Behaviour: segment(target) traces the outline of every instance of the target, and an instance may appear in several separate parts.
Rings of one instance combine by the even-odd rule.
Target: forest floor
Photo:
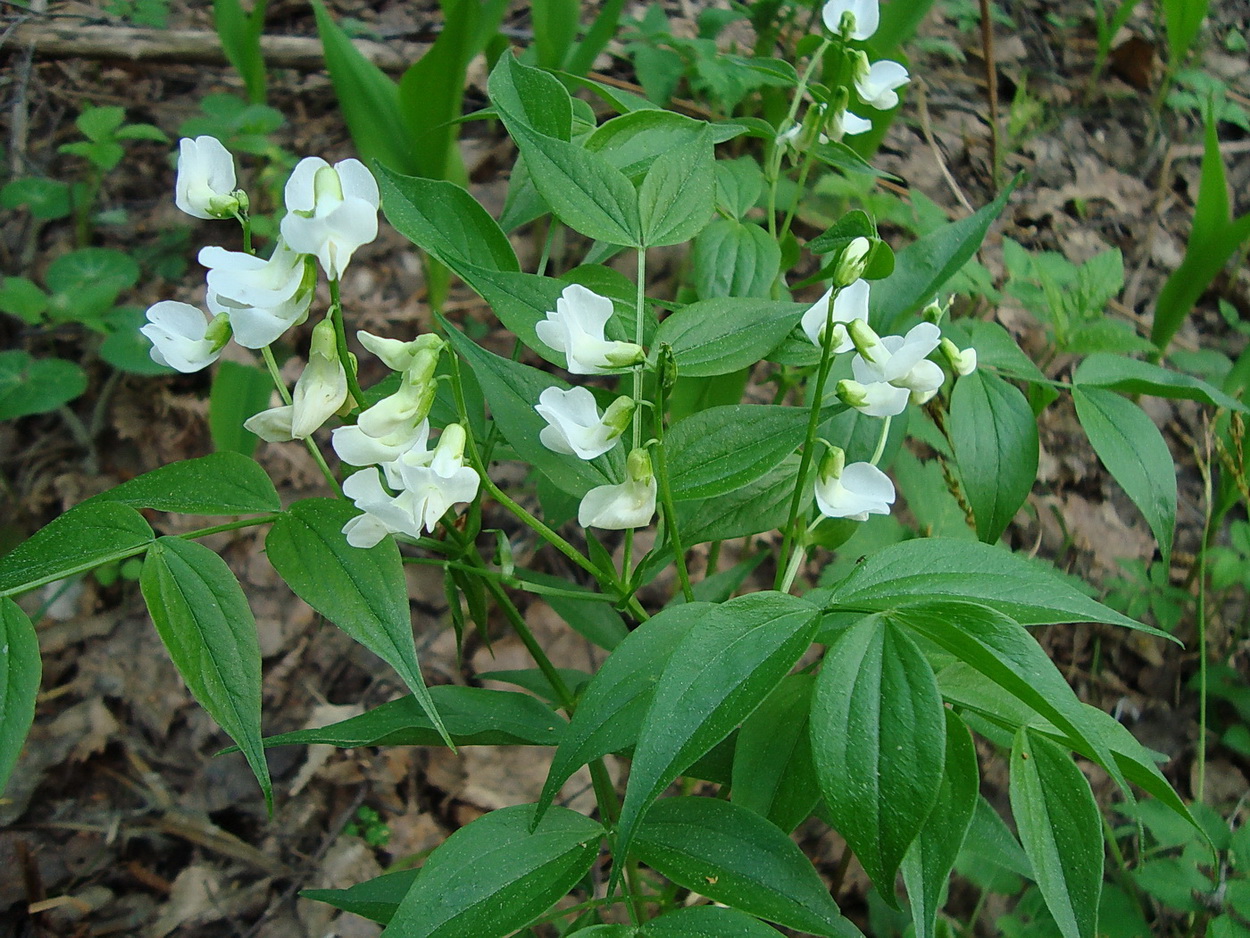
[[[279,938],[368,938],[379,926],[296,896],[300,888],[350,886],[424,852],[485,811],[536,798],[549,762],[546,750],[482,747],[462,750],[285,748],[270,751],[278,807],[272,820],[241,757],[213,757],[228,741],[192,700],[161,648],[134,581],[122,577],[105,585],[90,576],[60,597],[38,624],[45,670],[35,725],[0,812],[0,935]],[[998,92],[1003,113],[1003,178],[1026,173],[979,257],[997,284],[1004,279],[1003,238],[1080,263],[1113,247],[1123,253],[1126,286],[1107,311],[1146,332],[1156,290],[1182,257],[1198,187],[1202,136],[1198,113],[1153,105],[1159,79],[1145,3],[1107,73],[1089,88],[1096,46],[1087,3],[1023,0],[1008,5],[1012,25],[996,24]],[[1041,479],[1006,537],[1104,589],[1188,597],[1206,509],[1199,466],[1210,450],[1207,418],[1188,402],[1153,400],[1147,406],[1172,446],[1181,482],[1176,554],[1164,585],[1131,573],[1157,556],[1148,527],[1095,458],[1068,408],[1043,413]],[[0,551],[93,493],[166,463],[210,452],[206,374],[113,380],[97,363],[86,395],[70,405],[84,424],[105,394],[97,435],[86,446],[57,412],[0,425]],[[58,153],[84,103],[124,105],[130,120],[154,123],[174,139],[208,94],[242,92],[234,72],[224,65],[129,60],[125,53],[87,57],[29,51],[6,30],[32,20],[8,3],[0,27],[0,101],[7,123],[5,156],[13,171],[72,179],[79,162]],[[973,3],[938,0],[910,49],[918,83],[885,141],[877,163],[900,179],[902,194],[921,193],[953,219],[993,199],[985,73]],[[397,677],[290,594],[263,558],[261,536],[236,531],[211,540],[249,591],[264,655],[265,731],[273,733],[332,723],[403,693]],[[1164,771],[1187,797],[1198,732],[1192,599],[1173,596],[1183,647],[1097,626],[1050,627],[1038,635],[1084,700],[1118,714],[1145,744],[1172,757]],[[203,300],[193,256],[200,245],[237,234],[181,216],[174,207],[170,145],[136,141],[100,191],[113,223],[96,228],[96,242],[162,259],[169,278],[147,277],[127,300],[142,308],[161,299]],[[360,328],[400,337],[430,328],[419,263],[412,247],[384,224],[379,240],[359,251],[343,283],[344,302]],[[419,652],[430,683],[477,682],[482,672],[527,666],[523,648],[500,629],[489,648],[472,632],[458,656],[440,576],[413,567],[411,591]],[[353,154],[329,81],[318,68],[289,67],[271,73],[271,102],[288,120],[272,138],[290,153],[340,159]],[[1250,319],[1250,272],[1218,280],[1176,340],[1195,364],[1212,347],[1235,359],[1246,341],[1217,311],[1220,297]],[[68,223],[40,224],[21,211],[0,213],[0,271],[36,276],[73,242]],[[388,45],[430,41],[437,4],[341,0],[330,7]],[[1215,0],[1201,64],[1250,110],[1250,76],[1244,51],[1227,52],[1226,36],[1248,28],[1241,0]],[[467,123],[463,150],[476,195],[489,207],[501,205],[511,153],[497,126]],[[1211,655],[1249,678],[1245,594],[1238,591],[1207,612]],[[1045,328],[1006,292],[994,307],[982,299],[970,312],[996,318],[1056,377],[1071,363],[1049,353]],[[318,472],[302,449],[262,444],[258,456],[286,500],[320,493]],[[600,654],[534,601],[525,614],[558,663],[593,670]],[[1217,745],[1206,765],[1206,800],[1225,808],[1246,793],[1250,762]],[[1250,208],[1250,133],[1221,125],[1236,208]],[[271,2],[267,33],[315,37],[311,10],[297,0]],[[53,3],[58,20],[102,38],[124,23],[86,3]],[[798,834],[820,869],[833,873],[843,846],[815,823]],[[212,30],[210,5],[171,0],[169,26]],[[848,915],[866,927],[865,880],[852,870],[838,897]],[[495,322],[477,297],[460,288],[447,306],[458,321]],[[366,827],[389,832],[384,844],[349,830],[363,806],[375,812]],[[9,319],[0,321],[0,346],[21,347],[31,339]],[[481,63],[471,72],[466,109],[486,103]],[[83,337],[67,327],[50,339],[68,358]],[[188,529],[190,520],[150,512],[163,534]],[[520,44],[531,26],[524,8],[505,20]],[[676,30],[693,5],[683,0],[671,7]],[[601,68],[628,80],[628,65],[602,59]],[[917,526],[941,526],[912,506]]]

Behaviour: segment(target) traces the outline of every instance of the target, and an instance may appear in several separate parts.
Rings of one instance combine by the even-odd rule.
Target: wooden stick
[[[7,35],[8,42],[20,48],[31,48],[38,58],[73,58],[220,65],[228,64],[216,32],[208,30],[161,30],[132,27],[31,20],[19,25]],[[261,36],[262,53],[268,66],[313,71],[324,69],[322,45],[318,37]],[[385,43],[357,39],[352,43],[369,60],[387,72],[402,73],[429,49],[429,44],[411,43]]]

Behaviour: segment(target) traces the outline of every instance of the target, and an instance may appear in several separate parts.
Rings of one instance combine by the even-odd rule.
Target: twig
[[[975,211],[956,180],[950,172],[943,153],[933,134],[927,103],[927,83],[918,77],[914,82],[921,129],[926,140],[935,156],[939,168],[948,186],[961,205],[972,215]]]
[[[980,0],[981,26],[981,34],[987,84],[987,91],[990,111],[992,186],[993,193],[997,196],[1001,169],[1001,158],[997,74],[990,0]]]

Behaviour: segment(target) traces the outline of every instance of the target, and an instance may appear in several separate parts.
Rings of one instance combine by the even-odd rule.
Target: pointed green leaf
[[[674,651],[660,677],[637,744],[618,827],[617,860],[627,855],[634,828],[645,810],[664,789],[693,762],[730,734],[772,691],[810,645],[819,617],[816,608],[796,597],[768,590],[733,599],[702,616]]]
[[[1081,622],[1101,622],[1155,632],[1080,593],[1044,565],[1027,560],[1001,548],[972,541],[944,538],[920,538],[896,544],[874,553],[833,589],[830,601],[859,608],[883,610],[902,604],[944,597],[983,603],[1026,625]]]
[[[633,747],[637,742],[642,719],[652,702],[655,687],[674,650],[695,624],[717,608],[710,603],[693,603],[663,610],[630,633],[613,651],[586,687],[570,722],[563,732],[538,804],[536,817],[540,817],[569,777],[582,766],[604,755]]]
[[[971,736],[961,720],[950,710],[945,710],[946,728],[946,755],[942,781],[934,807],[904,859],[902,871],[911,907],[917,938],[935,938],[937,914],[942,905],[949,876],[961,849],[976,808],[979,789],[979,769]]]
[[[1201,379],[1147,362],[1108,353],[1095,353],[1086,357],[1078,366],[1073,374],[1073,383],[1079,386],[1095,386],[1134,395],[1143,394],[1175,399],[1189,399],[1212,406],[1245,413],[1250,408]]]
[[[643,928],[640,934],[646,938],[779,938],[779,932],[750,915],[732,908],[702,905],[685,908],[662,915],[650,921]]]
[[[221,452],[202,457],[171,463],[143,474],[90,499],[86,503],[111,502],[163,511],[203,515],[230,515],[279,511],[281,506],[277,493],[267,473],[252,459],[237,453]]]
[[[77,506],[56,519],[0,558],[0,597],[15,594],[140,553],[153,541],[154,533],[140,514],[131,507],[108,502],[91,502]]]
[[[41,676],[41,661],[38,637],[28,617],[10,598],[0,599],[0,796],[3,793],[33,721]]]
[[[794,674],[786,677],[760,707],[744,721],[737,738],[734,755],[731,795],[732,803],[751,809],[769,820],[783,831],[791,831],[812,813],[820,797],[810,743],[809,717],[814,676],[810,674]]]
[[[531,834],[534,805],[517,805],[488,813],[455,832],[433,852],[382,934],[388,938],[503,938],[530,923],[564,895],[588,872],[599,851],[603,830],[598,823],[565,808],[551,808]]]
[[[1017,388],[990,372],[979,370],[957,380],[952,394],[949,418],[952,440],[963,486],[974,513],[978,537],[986,543],[995,543],[1026,499],[1037,475],[1039,444],[1036,420],[1028,402]]]
[[[638,199],[642,243],[648,246],[659,246],[683,243],[695,237],[709,221],[714,209],[715,184],[711,128],[705,125],[694,139],[669,149],[653,162],[638,190]]]
[[[808,859],[785,833],[756,813],[729,802],[703,797],[662,798],[647,813],[638,829],[631,854],[678,884],[725,905],[809,934],[852,938],[860,933],[842,914]]]
[[[806,409],[775,405],[727,405],[702,410],[676,423],[666,435],[664,442],[668,459],[672,497],[676,500],[709,498],[730,492],[758,479],[795,451],[802,442],[809,418]]]
[[[1159,544],[1164,567],[1169,564],[1176,519],[1177,491],[1175,464],[1167,445],[1156,425],[1137,404],[1112,391],[1079,387],[1073,387],[1072,393],[1079,421],[1100,460],[1145,517]]]
[[[339,909],[385,924],[390,921],[403,898],[407,894],[420,871],[419,869],[405,869],[383,875],[357,884],[346,889],[319,889],[301,890],[300,897],[325,903]]]
[[[360,512],[346,501],[331,499],[307,499],[296,503],[276,520],[266,539],[266,552],[271,564],[298,596],[359,643],[370,649],[394,668],[447,741],[452,746],[421,675],[414,642],[403,564],[394,540],[388,537],[369,549],[350,546],[341,529]]]
[[[455,745],[534,745],[555,746],[565,721],[543,702],[527,694],[453,685],[437,685],[429,689],[430,699]],[[264,738],[265,747],[326,744],[341,748],[355,748],[369,746],[441,746],[445,742],[427,712],[414,696],[410,695],[383,704],[357,716],[322,727],[291,732]]]
[[[754,299],[739,295],[722,297],[693,303],[668,316],[660,325],[654,340],[655,347],[662,342],[672,346],[680,375],[687,377],[711,376],[730,373],[753,366],[780,344],[797,324],[806,308],[804,304]]]
[[[558,79],[549,73],[523,64],[510,54],[504,54],[499,60],[488,78],[487,91],[496,108],[541,134],[567,142],[571,136],[572,114],[572,101],[568,92]]]
[[[239,747],[257,779],[272,811],[272,789],[261,740],[261,657],[254,618],[240,584],[222,559],[214,551],[197,543],[163,536],[150,547],[140,575],[140,588],[161,640],[192,695]]]
[[[1103,875],[1103,840],[1101,816],[1086,779],[1065,750],[1023,726],[1016,734],[1011,754],[1010,798],[1022,845],[1032,864],[1040,890],[1064,938],[1092,938],[1097,932],[1098,909]]]
[[[836,830],[843,836],[886,901],[894,905],[894,878],[905,854],[924,824],[938,796],[946,750],[943,706],[931,666],[907,633],[889,620],[872,615],[844,632],[827,652],[815,687],[810,724],[813,757],[822,794]]]
[[[700,231],[694,242],[692,253],[693,278],[697,295],[705,300],[720,297],[746,298],[751,297],[767,298],[777,278],[781,262],[781,250],[776,240],[756,223],[718,217]],[[774,348],[785,336],[784,332],[754,360],[757,361]],[[737,326],[736,321],[727,321],[730,326]],[[798,314],[789,325],[797,323]]]
[[[0,351],[0,420],[10,420],[52,410],[76,398],[86,390],[87,376],[79,365],[59,358],[34,358],[23,350]]]
[[[242,426],[244,421],[268,407],[273,390],[273,381],[265,369],[226,360],[218,363],[213,379],[209,402],[209,428],[215,450],[219,452],[235,452],[251,457],[260,439]]]

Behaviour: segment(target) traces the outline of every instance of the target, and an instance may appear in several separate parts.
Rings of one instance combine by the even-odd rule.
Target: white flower
[[[555,311],[548,312],[546,320],[537,323],[535,328],[538,338],[551,348],[566,355],[568,371],[577,374],[605,374],[636,365],[644,359],[643,349],[633,343],[604,340],[604,328],[613,312],[613,302],[578,284],[572,284],[565,288],[557,302]]]
[[[942,338],[939,347],[955,374],[960,377],[967,376],[976,370],[978,361],[976,349],[971,347],[961,350],[948,338]]]
[[[845,465],[845,453],[836,446],[822,463],[815,487],[815,498],[820,512],[829,518],[844,518],[856,521],[867,521],[869,514],[888,514],[896,496],[893,484],[886,474],[870,463],[860,462]]]
[[[441,351],[445,344],[442,339],[431,333],[420,335],[415,339],[407,342],[395,339],[377,336],[360,329],[356,335],[362,346],[376,356],[393,371],[407,371],[417,356],[422,350]]]
[[[236,193],[236,174],[232,156],[215,137],[201,136],[194,139],[184,138],[180,140],[178,165],[175,190],[175,203],[180,210],[194,217],[204,219],[230,218],[240,209],[240,201]]]
[[[378,436],[371,436],[357,424],[340,427],[332,430],[332,445],[338,456],[349,465],[360,466],[380,465],[393,462],[413,448],[425,449],[428,440],[429,422],[424,420],[416,425],[396,428],[392,432]]]
[[[540,431],[540,440],[545,447],[557,453],[575,455],[584,460],[591,460],[612,449],[618,439],[628,427],[634,410],[634,403],[630,397],[619,397],[609,408],[606,414],[600,412],[592,393],[584,387],[575,387],[565,391],[557,387],[549,387],[542,392],[535,409],[549,424]]]
[[[870,286],[867,281],[860,279],[840,291],[834,300],[832,321],[834,333],[832,351],[837,354],[849,351],[853,346],[845,325],[856,319],[866,321],[868,316]],[[829,300],[832,288],[804,313],[801,322],[801,327],[812,343],[818,347],[822,347],[822,335],[826,325]]]
[[[258,349],[270,345],[290,328],[306,320],[313,295],[315,278],[311,275],[306,255],[294,251],[281,239],[268,260],[240,252],[233,252],[214,246],[203,248],[199,255],[200,264],[210,269],[207,278],[210,300],[230,311],[236,340],[243,348]]]
[[[848,38],[855,40],[866,40],[876,32],[879,24],[879,15],[878,0],[830,0],[823,6],[822,19],[827,29],[836,35],[841,35],[843,18],[848,12],[853,18],[853,25]]]
[[[351,476],[343,484],[344,493],[367,514],[348,522],[342,530],[351,546],[372,547],[389,532],[418,538],[424,531],[433,531],[440,520],[454,504],[469,502],[476,496],[480,482],[477,472],[463,463],[463,450],[466,440],[465,430],[458,423],[445,427],[433,452],[426,452],[423,442],[391,464],[395,471],[387,477],[400,492],[392,497],[382,486],[378,469],[366,469]]]
[[[836,392],[839,400],[863,413],[867,416],[880,417],[896,416],[905,410],[912,394],[906,388],[898,388],[884,381],[874,381],[866,384],[855,380],[843,379],[837,383]]]
[[[295,386],[292,396],[292,404],[263,411],[244,422],[244,427],[269,442],[283,442],[293,439],[305,439],[319,428],[344,405],[348,397],[347,377],[337,353],[336,335],[331,320],[325,319],[314,327],[309,360]]]
[[[285,200],[288,213],[281,222],[281,235],[296,252],[315,254],[330,280],[338,280],[356,249],[374,239],[378,231],[377,212],[380,198],[376,180],[359,160],[348,159],[331,166],[319,157],[309,157],[300,161],[286,185]]]
[[[899,98],[895,90],[909,82],[909,73],[905,67],[895,61],[883,60],[872,64],[865,75],[858,77],[855,83],[858,94],[865,103],[880,110],[889,110],[898,104]]]
[[[177,301],[161,301],[148,308],[146,314],[149,323],[138,330],[152,342],[150,357],[159,364],[187,373],[199,371],[217,359],[230,337],[229,317],[222,315],[210,317],[197,307]]]
[[[646,450],[640,448],[632,451],[627,460],[627,482],[595,487],[586,493],[579,506],[578,521],[581,526],[612,530],[618,530],[643,527],[650,523],[655,513],[657,492],[657,485],[651,466],[650,458]]]
[[[940,331],[935,324],[924,322],[915,326],[905,336],[887,336],[879,339],[865,323],[849,326],[850,333],[860,354],[852,361],[852,370],[856,380],[864,383],[883,382],[920,394],[936,391],[941,385],[944,377],[940,367],[926,358],[940,343]]]

